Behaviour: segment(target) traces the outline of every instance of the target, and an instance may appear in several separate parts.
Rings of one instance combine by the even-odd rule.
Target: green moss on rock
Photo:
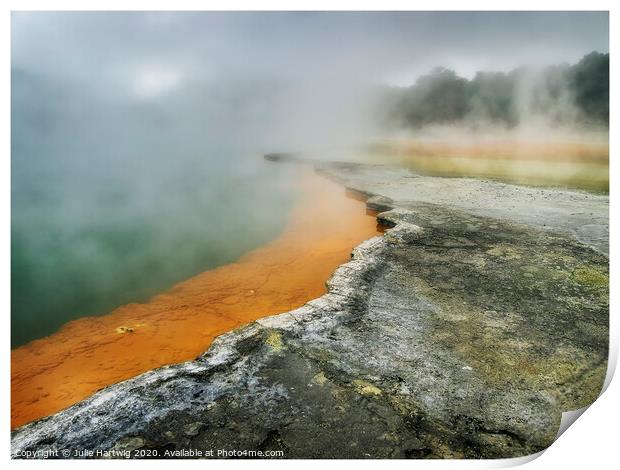
[[[596,288],[606,287],[609,283],[609,279],[607,274],[588,266],[581,266],[573,270],[571,278],[578,284],[589,287]]]

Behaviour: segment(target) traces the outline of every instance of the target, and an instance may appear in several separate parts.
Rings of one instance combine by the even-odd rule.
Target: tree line
[[[541,116],[555,123],[564,124],[609,124],[609,53],[590,52],[574,65],[565,64],[536,68],[521,67],[509,72],[478,72],[472,80],[458,76],[453,70],[437,67],[428,74],[418,78],[413,86],[401,88],[394,87],[387,91],[387,112],[385,117],[391,125],[416,128],[433,124],[452,124],[465,121],[499,123],[512,128],[532,116]]]

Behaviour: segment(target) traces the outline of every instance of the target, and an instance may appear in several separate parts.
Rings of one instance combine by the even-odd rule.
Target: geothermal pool
[[[228,264],[205,271],[142,303],[128,303],[103,316],[80,318],[67,323],[51,335],[31,341],[11,351],[11,410],[12,428],[54,413],[87,397],[101,388],[160,366],[190,360],[206,350],[216,336],[261,317],[291,310],[325,293],[325,282],[336,268],[349,259],[352,248],[364,240],[378,233],[375,214],[367,212],[363,201],[346,195],[344,188],[305,169],[294,177],[297,196],[295,205],[290,213],[282,212],[286,226],[271,241]]]

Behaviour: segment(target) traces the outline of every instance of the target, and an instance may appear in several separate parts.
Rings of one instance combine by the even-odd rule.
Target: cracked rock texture
[[[26,451],[93,449],[143,451],[152,456],[181,449],[283,451],[286,458],[495,458],[527,455],[549,447],[557,433],[562,412],[587,406],[598,397],[607,369],[608,319],[607,198],[586,193],[528,188],[474,180],[419,177],[401,169],[344,164],[322,164],[319,171],[367,197],[369,207],[383,212],[377,218],[391,229],[355,248],[350,262],[340,267],[328,282],[329,293],[296,310],[260,320],[218,338],[204,355],[188,363],[160,368],[105,389],[66,410],[16,430],[12,437],[12,456],[19,457]]]

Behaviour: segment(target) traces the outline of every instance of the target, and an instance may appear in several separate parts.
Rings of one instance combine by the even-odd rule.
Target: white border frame
[[[0,273],[2,284],[2,330],[6,336],[6,350],[10,349],[10,78],[11,10],[173,10],[367,10],[419,10],[434,11],[449,10],[488,10],[499,11],[610,10],[610,45],[615,44],[617,23],[614,2],[597,0],[587,1],[566,0],[560,3],[547,0],[508,0],[501,3],[487,0],[470,0],[466,2],[444,0],[409,2],[401,0],[384,0],[380,2],[340,0],[257,1],[243,0],[216,1],[182,0],[173,1],[165,0],[81,0],[4,0],[0,15],[0,66],[2,68],[0,94],[3,104],[0,133],[3,153],[0,163],[1,193],[0,213],[4,228],[1,233],[0,255],[3,261]],[[616,462],[617,433],[615,420],[619,417],[620,387],[617,380],[611,381],[616,366],[618,353],[618,320],[617,293],[611,288],[610,297],[610,365],[606,382],[607,388],[599,399],[545,452],[527,458],[478,461],[389,461],[390,465],[399,467],[450,468],[494,468],[514,466],[529,462],[529,468],[558,468],[611,467],[610,462]],[[610,174],[610,232],[611,286],[618,285],[618,270],[614,261],[617,236],[617,209],[618,189],[614,184],[619,167],[615,150],[618,139],[615,112],[618,102],[618,94],[615,86],[618,67],[613,53],[611,57]],[[5,432],[1,447],[1,457],[12,465],[26,467],[44,465],[54,468],[84,464],[77,461],[36,462],[28,461],[10,461],[10,394],[10,350],[2,358],[2,386],[0,393],[2,400],[2,428]],[[183,466],[194,466],[272,468],[291,464],[287,461],[195,461],[184,461]],[[152,467],[166,468],[171,463],[166,461],[132,461],[131,465],[120,461],[94,461],[87,465],[130,465],[141,468]],[[369,460],[352,462],[321,461],[320,466],[336,466],[350,464],[363,468],[375,468],[386,461]],[[293,465],[309,468],[318,464],[314,460],[298,461]]]

